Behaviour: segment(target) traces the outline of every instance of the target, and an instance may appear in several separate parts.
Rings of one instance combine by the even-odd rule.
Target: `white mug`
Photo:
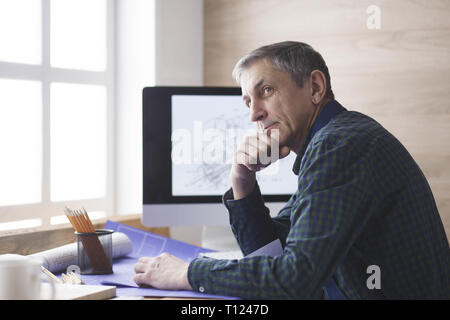
[[[55,292],[55,287],[52,281],[43,277],[46,276],[41,272],[40,262],[28,257],[12,254],[6,254],[4,255],[0,255],[0,300],[37,300],[41,298],[41,280],[48,281],[51,285],[52,290],[51,297],[53,300]]]

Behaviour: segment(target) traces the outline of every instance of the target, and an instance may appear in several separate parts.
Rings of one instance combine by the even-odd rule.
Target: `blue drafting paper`
[[[119,223],[108,220],[106,223],[104,228],[124,233],[129,237],[133,244],[133,249],[132,253],[128,255],[129,257],[156,256],[164,252],[167,252],[189,262],[198,257],[199,252],[211,252],[215,250],[207,249],[189,244],[152,233]]]
[[[140,257],[147,256],[156,256],[164,252],[169,253],[182,259],[185,261],[190,262],[202,252],[212,252],[213,250],[203,248],[172,239],[108,220],[103,228],[125,233],[133,243],[133,251],[126,257],[113,260],[113,274],[101,275],[80,275],[84,283],[94,285],[113,285],[117,286],[116,295],[143,296],[172,297],[185,297],[214,298],[237,299],[233,297],[225,297],[190,291],[162,290],[151,288],[144,288],[137,286],[133,279],[135,274],[134,267]]]

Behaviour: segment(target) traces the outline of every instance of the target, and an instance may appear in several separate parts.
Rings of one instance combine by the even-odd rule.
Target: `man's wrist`
[[[241,199],[246,197],[251,194],[254,189],[256,181],[256,177],[255,173],[250,171],[244,166],[239,164],[235,164],[232,168],[230,175],[230,179],[233,191],[233,195],[235,200]]]
[[[235,200],[237,200],[245,198],[250,195],[253,191],[255,187],[256,183],[256,180],[254,181],[246,184],[232,183],[233,196]]]
[[[182,273],[181,279],[182,289],[189,290],[191,290],[192,292],[193,289],[189,281],[188,277],[189,263],[188,263],[184,269]]]

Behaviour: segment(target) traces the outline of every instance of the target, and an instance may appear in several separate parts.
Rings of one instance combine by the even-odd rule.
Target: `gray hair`
[[[298,87],[302,88],[304,79],[310,76],[312,71],[319,70],[324,73],[326,80],[326,90],[325,97],[334,99],[334,94],[332,90],[328,68],[322,56],[309,45],[301,42],[285,41],[261,47],[253,51],[239,60],[236,65],[232,74],[237,83],[240,84],[240,79],[243,71],[256,61],[264,58],[268,59],[276,70],[289,74]]]

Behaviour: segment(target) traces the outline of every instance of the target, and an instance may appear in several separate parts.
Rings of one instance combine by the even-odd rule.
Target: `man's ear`
[[[311,97],[313,104],[320,104],[320,103],[323,99],[325,95],[327,87],[326,84],[326,78],[323,72],[319,70],[313,70],[310,77],[311,81]]]

